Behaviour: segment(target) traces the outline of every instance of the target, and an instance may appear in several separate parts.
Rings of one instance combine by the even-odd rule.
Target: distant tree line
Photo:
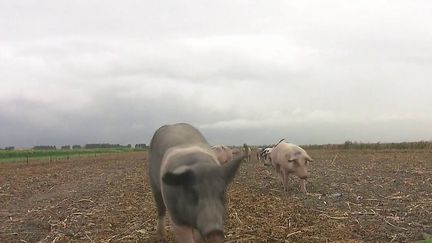
[[[13,146],[8,146],[4,148],[0,148],[0,150],[15,150],[15,147]]]
[[[135,147],[135,149],[146,149],[147,147],[147,145],[145,144],[136,144]]]
[[[377,150],[384,149],[428,149],[432,150],[432,141],[405,142],[397,143],[383,143],[379,142],[375,143],[365,143],[347,140],[342,144],[331,144],[315,145],[311,144],[307,145],[300,145],[305,149],[360,149],[373,149]],[[77,149],[89,149],[112,148],[132,148],[131,144],[126,145],[103,143],[97,143],[93,144],[87,144],[83,147],[80,145],[64,145],[60,147],[62,150]],[[52,145],[41,145],[39,146],[34,146],[33,149],[36,150],[57,150],[56,146]],[[146,149],[148,148],[146,144],[136,144],[134,149]],[[0,150],[15,150],[15,146],[8,146]],[[267,147],[265,146],[259,146],[262,147]]]
[[[132,144],[122,145],[118,144],[102,143],[93,143],[91,144],[87,144],[83,146],[79,145],[63,145],[59,148],[62,150],[67,150],[74,149],[72,150],[83,149],[94,149],[113,148],[120,148],[118,149],[127,148],[132,148]],[[56,146],[52,145],[38,145],[40,146],[35,146],[31,149],[38,150],[56,150],[57,148]]]
[[[76,150],[77,149],[82,149],[81,145],[74,145],[73,144],[72,149]]]
[[[94,143],[90,144],[87,144],[83,146],[79,145],[63,145],[59,147],[59,149],[63,150],[67,150],[92,149],[110,148],[127,149],[131,149],[133,148],[132,144],[122,145],[118,144],[102,143]],[[57,150],[58,148],[54,145],[38,145],[31,148],[34,150]],[[136,144],[134,149],[147,149],[147,145],[144,143],[140,144]],[[15,146],[9,146],[2,148],[0,146],[0,150],[15,150]]]
[[[379,142],[375,143],[365,143],[347,140],[342,144],[335,144],[313,145],[303,145],[302,147],[306,149],[360,149],[358,150],[365,149],[372,149],[376,150],[389,149],[432,149],[432,141],[405,142],[397,143],[383,143]]]
[[[128,148],[128,146],[123,146],[119,144],[100,143],[95,143],[93,144],[87,144],[83,147],[86,149],[90,149],[107,148]]]
[[[56,146],[52,145],[37,145],[39,146],[34,146],[33,149],[36,150],[56,150]]]

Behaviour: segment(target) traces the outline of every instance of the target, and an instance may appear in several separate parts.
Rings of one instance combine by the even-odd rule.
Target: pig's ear
[[[162,178],[162,181],[168,185],[176,186],[181,185],[188,185],[193,183],[195,179],[195,175],[193,171],[187,166],[181,166],[174,170],[175,171],[165,173]]]
[[[241,163],[246,157],[246,155],[243,155],[223,165],[223,172],[225,179],[226,184],[229,184],[233,179]]]
[[[307,161],[312,162],[313,162],[313,160],[310,156],[306,154],[305,157]]]

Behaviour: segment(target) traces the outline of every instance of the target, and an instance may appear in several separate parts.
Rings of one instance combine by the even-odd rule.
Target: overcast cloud
[[[188,122],[198,127],[211,143],[236,144],[270,144],[282,138],[300,144],[342,143],[346,140],[369,142],[394,142],[432,139],[432,1],[375,0],[355,1],[259,1],[236,0],[216,1],[29,1],[0,0],[0,147],[12,145],[17,146],[80,144],[102,142],[127,144],[148,143],[154,131],[163,124],[178,122]]]

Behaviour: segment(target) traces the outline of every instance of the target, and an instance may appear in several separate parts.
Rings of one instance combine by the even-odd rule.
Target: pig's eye
[[[294,160],[296,159],[291,159],[287,161],[291,163],[296,161]]]

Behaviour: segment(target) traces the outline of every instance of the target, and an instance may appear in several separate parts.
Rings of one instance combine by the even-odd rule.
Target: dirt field
[[[292,187],[288,193],[283,193],[282,186],[273,176],[270,169],[254,161],[243,164],[239,173],[230,188],[226,229],[226,240],[232,242],[279,242],[290,241],[313,242],[338,241],[345,242],[411,242],[431,237],[432,233],[432,151],[336,151],[314,150],[308,151],[315,161],[311,165],[311,177],[307,185],[310,194],[305,196],[300,193],[297,179],[292,180]],[[68,241],[91,242],[152,242],[156,221],[156,212],[148,183],[146,153],[138,152],[51,162],[36,162],[32,164],[0,164],[0,242],[63,242]],[[171,231],[168,237],[173,240]]]

